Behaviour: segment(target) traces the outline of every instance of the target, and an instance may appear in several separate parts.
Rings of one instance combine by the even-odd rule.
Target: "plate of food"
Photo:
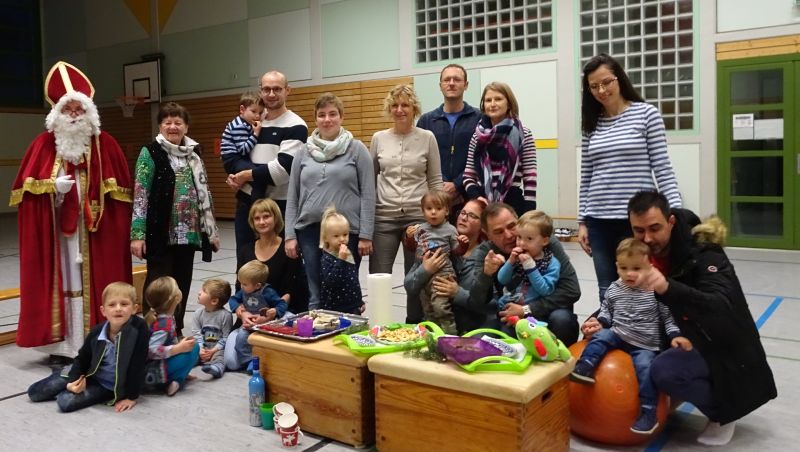
[[[311,310],[311,311],[285,316],[284,318],[253,326],[252,330],[258,332],[303,342],[310,342],[343,333],[350,334],[368,329],[368,318],[356,315],[326,310]],[[313,323],[313,328],[310,337],[298,334],[298,319],[310,319]]]
[[[380,326],[380,325],[372,327],[369,331],[369,335],[377,342],[386,345],[405,345],[415,343],[423,338],[426,330],[423,326],[417,325],[389,324],[391,325]]]
[[[430,322],[423,322],[419,324],[407,324],[397,323],[374,327],[369,330],[351,334],[341,334],[335,337],[333,341],[345,344],[351,351],[362,354],[373,354],[394,352],[418,348],[425,346],[425,335],[431,332],[435,334],[442,334],[441,328]]]

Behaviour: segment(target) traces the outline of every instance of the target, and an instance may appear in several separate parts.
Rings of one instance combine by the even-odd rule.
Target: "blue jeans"
[[[713,400],[710,371],[705,360],[696,349],[687,351],[677,348],[671,348],[659,354],[654,360],[651,366],[651,377],[654,384],[659,390],[669,395],[672,399],[690,402],[712,421],[718,419],[716,406]]]
[[[178,381],[182,386],[191,370],[198,361],[199,357],[199,344],[195,344],[193,348],[190,352],[181,353],[167,358],[166,362],[168,379],[171,381]]]
[[[302,229],[295,229],[298,242],[302,255],[310,294],[309,301],[309,309],[317,309],[320,305],[320,300],[319,296],[321,284],[321,257],[323,250],[319,247],[320,241],[320,223],[313,223]],[[350,233],[349,236],[348,247],[354,258],[357,270],[360,267],[361,257],[358,251],[358,245],[359,239],[358,235]]]
[[[100,385],[93,377],[88,377],[86,381],[86,386],[83,392],[76,394],[66,390],[67,382],[67,378],[61,376],[60,372],[56,371],[49,376],[32,384],[28,389],[28,394],[31,401],[36,402],[46,401],[55,399],[60,410],[65,413],[74,411],[111,400],[114,396],[113,391],[107,389]]]
[[[650,367],[658,352],[643,349],[629,344],[622,339],[609,329],[604,328],[594,335],[584,350],[579,360],[588,362],[594,369],[609,350],[618,349],[623,350],[631,356],[639,385],[639,399],[642,407],[656,407],[658,393],[651,377]]]
[[[610,284],[618,278],[616,266],[616,249],[619,243],[624,239],[632,236],[632,230],[628,219],[597,219],[588,216],[585,221],[588,231],[589,242],[592,250],[592,257],[598,283],[599,297],[600,302],[604,299],[605,293]]]
[[[252,358],[252,346],[249,344],[248,339],[251,332],[242,328],[237,328],[230,333],[226,341],[226,345],[224,351],[224,360],[226,368],[231,371],[238,371],[248,364]]]

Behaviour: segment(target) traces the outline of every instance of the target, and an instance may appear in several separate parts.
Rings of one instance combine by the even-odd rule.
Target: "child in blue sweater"
[[[241,287],[229,300],[228,304],[232,312],[242,319],[242,326],[231,332],[225,345],[224,359],[227,369],[235,371],[250,363],[252,357],[252,347],[248,342],[248,338],[254,325],[259,325],[284,316],[289,306],[267,282],[269,275],[269,269],[265,264],[257,260],[251,260],[243,265],[236,274]]]
[[[517,246],[513,249],[509,258],[498,272],[498,280],[504,287],[504,294],[498,301],[498,312],[503,311],[508,303],[515,303],[523,305],[523,314],[530,314],[532,305],[541,297],[552,294],[558,281],[560,273],[560,263],[548,246],[553,230],[552,220],[545,212],[535,210],[526,212],[518,219],[517,226],[518,235],[517,240]]]

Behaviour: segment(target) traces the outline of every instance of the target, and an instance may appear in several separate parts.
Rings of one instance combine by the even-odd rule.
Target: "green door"
[[[800,82],[800,54],[776,57],[768,57],[718,62],[718,205],[719,215],[729,227],[728,245],[765,248],[800,249],[800,211],[797,204],[800,192],[800,154],[797,141],[799,92],[796,88]]]

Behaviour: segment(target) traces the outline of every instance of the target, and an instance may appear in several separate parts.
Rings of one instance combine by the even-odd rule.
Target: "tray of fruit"
[[[350,334],[339,334],[334,338],[334,342],[343,343],[352,351],[363,354],[373,354],[395,352],[422,347],[426,345],[425,338],[427,334],[433,333],[437,335],[443,333],[437,325],[430,322],[423,322],[419,324],[409,324],[397,323],[375,326],[368,330]]]

